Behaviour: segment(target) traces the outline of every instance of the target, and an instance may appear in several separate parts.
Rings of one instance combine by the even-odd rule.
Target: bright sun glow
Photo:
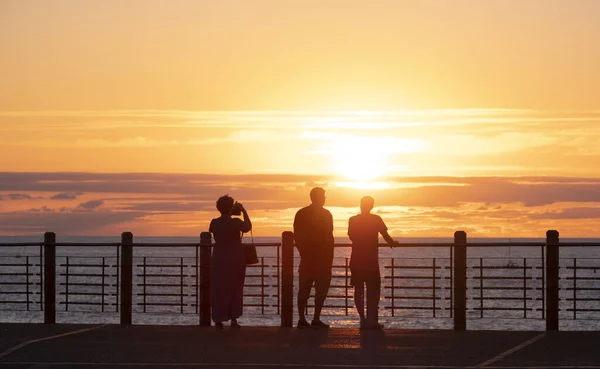
[[[333,158],[333,170],[338,174],[353,182],[356,187],[378,187],[376,180],[386,176],[394,174],[394,168],[389,165],[391,155],[405,153],[423,151],[425,145],[423,141],[419,139],[401,139],[390,137],[363,137],[351,135],[338,135],[331,143],[328,152]]]

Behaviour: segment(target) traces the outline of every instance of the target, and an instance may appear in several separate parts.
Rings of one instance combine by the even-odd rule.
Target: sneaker
[[[304,320],[299,320],[297,324],[297,328],[299,329],[303,329],[310,328],[311,326],[307,321],[303,319]]]
[[[311,327],[315,328],[316,329],[328,329],[329,327],[329,325],[322,322],[323,321],[317,320],[313,320],[311,323]]]
[[[232,328],[241,328],[241,325],[236,321],[232,320],[231,325]]]
[[[215,322],[215,326],[217,330],[223,330],[224,328],[224,326],[222,322]]]

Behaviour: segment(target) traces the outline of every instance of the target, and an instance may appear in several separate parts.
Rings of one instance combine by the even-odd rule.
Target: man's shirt
[[[296,213],[294,221],[294,238],[301,257],[301,264],[311,269],[331,269],[333,258],[334,241],[333,232],[333,218],[330,212],[326,208],[310,205],[301,209]]]
[[[370,214],[361,214],[354,216],[349,219],[348,234],[352,242],[352,252],[350,264],[351,268],[357,270],[378,270],[379,266],[378,259],[378,244],[379,234],[388,230],[381,217],[377,215],[368,213]]]

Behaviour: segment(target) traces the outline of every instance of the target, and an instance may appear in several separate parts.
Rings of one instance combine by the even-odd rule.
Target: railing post
[[[132,312],[133,280],[133,234],[130,232],[123,232],[121,238],[121,263],[120,267],[121,275],[121,292],[120,301],[121,305],[120,316],[120,324],[125,325],[132,325]]]
[[[199,294],[200,298],[199,319],[199,326],[211,327],[211,252],[212,236],[210,232],[202,232],[200,236],[200,259],[199,263],[200,267],[200,279]]]
[[[282,287],[281,294],[281,327],[293,327],[293,311],[294,307],[293,300],[293,277],[294,261],[293,257],[294,235],[292,231],[286,231],[282,233],[282,279],[281,283]]]
[[[558,331],[559,327],[559,232],[555,230],[549,230],[546,234],[546,246],[547,250],[546,255],[546,331]]]
[[[44,312],[44,323],[49,324],[54,324],[56,321],[56,236],[54,232],[46,232],[44,235]]]
[[[466,330],[466,309],[467,271],[467,234],[463,231],[457,231],[454,235],[454,330]]]

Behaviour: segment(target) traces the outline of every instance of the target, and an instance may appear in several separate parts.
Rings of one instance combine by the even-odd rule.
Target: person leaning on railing
[[[378,237],[380,233],[391,247],[400,244],[391,238],[387,231],[387,227],[381,217],[370,213],[374,206],[374,199],[368,195],[361,199],[360,205],[361,213],[349,219],[348,234],[352,242],[352,251],[350,263],[351,275],[351,285],[355,287],[354,294],[355,305],[360,317],[360,327],[367,329],[380,329],[384,326],[378,322],[378,307],[381,289],[381,279],[378,258]],[[367,315],[365,318],[364,307],[364,290],[365,284],[367,291]]]
[[[222,216],[211,220],[209,231],[213,234],[215,242],[212,255],[211,280],[212,318],[217,329],[223,329],[223,322],[231,320],[231,327],[241,327],[236,319],[242,316],[243,304],[243,291],[246,268],[246,263],[244,247],[241,241],[242,234],[251,230],[252,226],[249,216],[242,204],[235,202],[232,197],[225,195],[217,200],[216,206]],[[243,219],[233,218],[231,214],[243,214]]]

